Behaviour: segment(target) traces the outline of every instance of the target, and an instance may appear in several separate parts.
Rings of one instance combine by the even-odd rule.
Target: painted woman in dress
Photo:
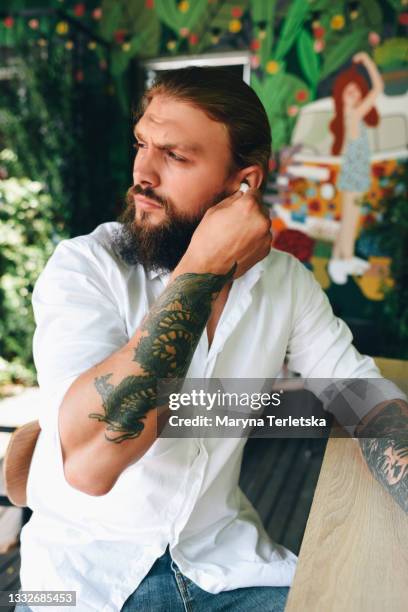
[[[366,52],[356,53],[352,60],[356,64],[361,63],[366,69],[371,81],[371,90],[367,82],[354,65],[340,74],[335,81],[333,92],[335,107],[335,115],[330,125],[334,138],[331,154],[343,156],[337,187],[341,194],[342,209],[340,229],[333,246],[332,257],[329,262],[328,271],[331,278],[336,284],[345,284],[349,275],[362,275],[371,266],[368,262],[354,255],[354,247],[357,234],[361,210],[359,204],[364,193],[369,190],[371,182],[370,152],[366,125],[375,127],[380,120],[375,106],[378,95],[383,92],[383,82],[375,64]]]

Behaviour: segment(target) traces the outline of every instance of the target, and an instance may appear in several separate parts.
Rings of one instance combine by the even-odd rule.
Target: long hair
[[[345,129],[344,124],[343,93],[346,86],[351,82],[355,83],[360,90],[363,99],[369,91],[369,86],[366,79],[358,71],[354,65],[339,74],[335,81],[332,94],[334,99],[335,111],[334,117],[330,124],[330,129],[334,136],[334,141],[332,147],[332,155],[339,155],[342,149],[344,141],[344,133]],[[379,120],[379,116],[375,107],[372,107],[363,118],[364,122],[370,126],[374,126],[378,124]]]
[[[167,71],[158,75],[152,85],[143,95],[140,106],[135,116],[136,120],[143,114],[153,97],[160,94],[167,95],[177,100],[190,103],[205,112],[208,117],[225,125],[228,130],[232,163],[231,170],[240,169],[252,165],[260,165],[263,171],[263,180],[261,188],[265,187],[268,171],[268,164],[271,153],[271,130],[266,112],[255,91],[239,77],[227,72],[223,68],[203,67],[192,67]]]

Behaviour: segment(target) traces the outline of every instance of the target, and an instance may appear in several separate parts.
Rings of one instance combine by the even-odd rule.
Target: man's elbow
[[[64,476],[67,483],[73,488],[88,495],[96,497],[106,495],[112,488],[116,479],[111,478],[106,474],[100,474],[92,473],[81,465],[78,462],[74,457],[64,460]]]

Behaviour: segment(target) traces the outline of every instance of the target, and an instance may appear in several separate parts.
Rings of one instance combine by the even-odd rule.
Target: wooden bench
[[[328,442],[300,552],[298,566],[288,600],[285,612],[386,612],[406,612],[408,608],[408,517],[393,499],[372,476],[362,456],[358,443],[352,439],[331,438]],[[408,361],[375,359],[385,377],[395,379],[408,379]]]

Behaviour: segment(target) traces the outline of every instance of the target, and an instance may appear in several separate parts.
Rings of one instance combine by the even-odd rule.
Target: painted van
[[[296,229],[315,239],[333,241],[339,228],[339,222],[341,218],[341,197],[336,187],[337,179],[341,165],[341,156],[331,156],[333,137],[329,127],[333,114],[333,101],[331,97],[321,99],[304,106],[301,110],[292,134],[291,145],[298,150],[290,160],[288,165],[283,164],[278,179],[280,191],[279,203],[273,204],[276,216],[273,225],[278,233],[285,228]],[[378,203],[387,193],[389,176],[395,169],[399,161],[408,158],[408,92],[404,95],[394,96],[379,95],[376,106],[381,118],[378,126],[368,129],[371,158],[372,177],[370,190],[365,194],[360,227],[379,219]]]

